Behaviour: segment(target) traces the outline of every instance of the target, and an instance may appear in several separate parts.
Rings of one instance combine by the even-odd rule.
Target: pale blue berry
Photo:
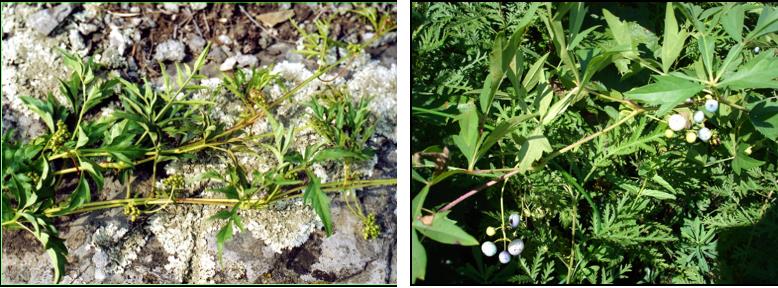
[[[509,219],[509,223],[511,227],[512,228],[516,228],[520,223],[520,217],[518,213],[514,213],[510,215]]]
[[[675,114],[671,116],[670,117],[668,121],[668,126],[674,131],[679,131],[685,128],[688,120],[681,115],[679,114]]]
[[[492,242],[490,241],[486,241],[481,245],[481,249],[484,255],[488,257],[490,257],[496,254],[497,250],[497,249],[496,245]]]
[[[707,128],[703,127],[698,131],[698,135],[699,139],[703,141],[703,142],[707,142],[711,137],[712,136],[712,132]]]
[[[696,111],[693,116],[693,119],[695,123],[700,123],[704,121],[704,113],[701,111]]]
[[[508,246],[508,252],[512,255],[516,256],[520,254],[523,250],[524,248],[524,244],[522,240],[520,239],[513,239]]]
[[[708,99],[705,103],[705,109],[709,112],[713,113],[717,111],[719,104],[717,100],[712,99]]]
[[[502,264],[506,264],[510,262],[511,256],[508,251],[502,251],[499,255],[499,260]]]

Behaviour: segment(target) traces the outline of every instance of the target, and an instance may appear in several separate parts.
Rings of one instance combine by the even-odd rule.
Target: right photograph
[[[411,3],[411,164],[411,222],[412,285],[633,284],[778,284],[778,164],[778,7],[769,3],[535,3]]]

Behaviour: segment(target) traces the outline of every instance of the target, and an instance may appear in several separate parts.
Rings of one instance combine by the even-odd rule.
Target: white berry
[[[701,111],[696,111],[693,116],[693,119],[695,123],[700,123],[704,121],[704,113]]]
[[[508,246],[508,251],[510,254],[515,256],[520,254],[523,250],[524,248],[524,244],[522,240],[520,239],[513,239]]]
[[[687,119],[682,116],[683,115],[677,114],[673,114],[675,115],[670,116],[668,123],[670,128],[674,131],[679,131],[685,128],[685,127],[687,123]]]
[[[496,254],[497,250],[497,249],[496,245],[492,242],[490,241],[486,241],[481,245],[481,249],[484,255],[487,255],[485,256],[490,257]]]
[[[506,264],[511,261],[510,260],[511,256],[508,251],[502,251],[499,255],[499,260],[502,264]]]
[[[759,47],[755,47],[754,49],[754,53],[758,54],[760,52],[760,48]]]
[[[712,113],[717,111],[719,104],[717,100],[712,99],[708,99],[705,103],[705,108],[707,111]]]
[[[699,139],[703,141],[703,142],[707,142],[711,137],[712,136],[712,132],[707,128],[703,127],[698,131],[698,135]]]
[[[519,225],[520,221],[520,217],[518,213],[514,213],[510,215],[509,219],[509,223],[511,227],[511,228],[515,228]]]

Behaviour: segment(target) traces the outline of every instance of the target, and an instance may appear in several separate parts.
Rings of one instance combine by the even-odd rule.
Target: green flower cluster
[[[47,144],[47,146],[51,148],[52,151],[57,151],[71,136],[67,129],[67,125],[61,119],[57,123],[57,128],[56,132],[52,135]]]
[[[166,187],[171,189],[171,190],[175,189],[179,189],[184,187],[184,178],[183,176],[179,174],[175,174],[163,180],[163,185]]]
[[[377,237],[380,231],[380,227],[378,225],[376,221],[376,217],[374,213],[370,213],[367,217],[368,218],[363,219],[363,228],[362,230],[363,234],[363,238],[366,240]]]
[[[140,210],[131,203],[128,203],[124,208],[124,214],[128,216],[130,221],[134,222],[141,213]]]

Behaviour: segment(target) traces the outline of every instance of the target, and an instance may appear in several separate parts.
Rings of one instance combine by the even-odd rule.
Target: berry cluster
[[[690,130],[685,133],[685,140],[690,144],[695,142],[698,138],[704,142],[709,142],[714,145],[718,144],[719,141],[717,133],[704,126],[705,119],[705,115],[702,110],[698,110],[692,115],[691,120],[681,114],[674,114],[669,117],[668,122],[669,129],[665,130],[665,135],[667,138],[671,138],[675,137],[675,132],[685,129],[692,128],[692,123],[700,128],[696,131]],[[717,112],[719,105],[718,101],[708,94],[704,103],[704,109],[711,113]]]
[[[510,242],[507,246],[507,250],[503,250],[498,256],[500,262],[505,264],[510,263],[511,255],[516,256],[522,252],[524,248],[524,242],[520,239],[515,239],[511,240],[504,236],[494,242]],[[486,233],[489,236],[495,236],[497,228],[505,231],[505,229],[516,229],[520,223],[520,216],[516,213],[510,215],[509,220],[509,227],[501,227],[495,228],[491,226],[487,228]],[[497,248],[495,243],[491,241],[486,241],[481,244],[481,249],[484,255],[491,257],[497,253]]]
[[[370,213],[364,220],[363,218],[363,226],[362,230],[363,234],[363,238],[366,240],[377,237],[379,233],[379,227],[377,223],[375,214],[374,213]]]

